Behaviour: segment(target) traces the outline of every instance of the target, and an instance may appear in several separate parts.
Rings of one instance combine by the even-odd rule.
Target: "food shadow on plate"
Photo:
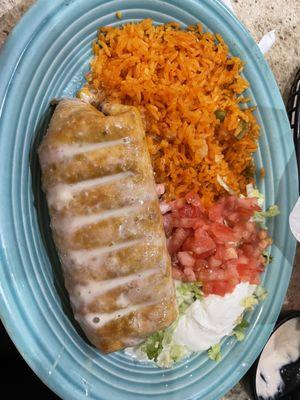
[[[87,343],[91,345],[77,322],[74,318],[68,294],[64,284],[64,278],[60,262],[52,236],[50,225],[50,219],[45,195],[41,187],[41,172],[37,150],[42,140],[46,133],[57,102],[53,101],[44,113],[39,123],[35,133],[34,138],[30,151],[30,157],[29,161],[32,179],[32,188],[34,204],[37,214],[38,225],[41,237],[50,263],[52,268],[54,284],[56,290],[61,301],[62,310],[71,322],[77,332]]]

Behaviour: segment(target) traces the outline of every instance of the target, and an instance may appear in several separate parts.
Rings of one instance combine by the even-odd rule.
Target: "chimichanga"
[[[59,102],[50,123],[48,131],[39,149],[43,189],[46,194],[51,220],[51,226],[55,243],[61,260],[66,285],[75,315],[90,341],[104,352],[110,352],[140,343],[149,335],[170,325],[177,318],[177,309],[169,259],[152,169],[139,113],[134,107],[106,104],[102,113],[92,106],[77,99],[64,99]]]

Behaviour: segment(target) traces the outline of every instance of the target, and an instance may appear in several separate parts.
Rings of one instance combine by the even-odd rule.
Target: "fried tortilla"
[[[90,341],[103,352],[111,352],[140,343],[153,333],[170,325],[176,318],[178,313],[171,273],[171,268],[153,174],[140,115],[134,107],[111,104],[103,105],[102,112],[78,99],[65,99],[58,102],[47,132],[39,149],[39,156],[42,173],[42,183],[46,196],[50,214],[52,233],[61,262],[65,280],[74,314]]]

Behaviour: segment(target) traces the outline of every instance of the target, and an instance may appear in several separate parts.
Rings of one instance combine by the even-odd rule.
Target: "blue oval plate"
[[[245,29],[220,2],[209,0],[148,0],[142,1],[66,0],[38,1],[13,31],[1,55],[0,120],[0,242],[0,285],[1,317],[8,332],[26,361],[40,378],[63,399],[108,399],[112,400],[157,399],[187,399],[216,400],[238,381],[254,361],[267,339],[278,316],[290,278],[296,244],[288,229],[288,216],[297,195],[297,173],[291,133],[284,106],[273,76],[258,47]],[[268,205],[276,203],[282,212],[269,227],[274,243],[272,250],[274,261],[264,274],[263,283],[269,291],[268,299],[249,315],[250,325],[245,342],[238,343],[232,338],[225,339],[222,346],[223,358],[218,364],[210,361],[205,354],[195,355],[169,370],[160,370],[151,365],[137,363],[120,352],[103,357],[83,339],[72,320],[66,294],[63,288],[58,261],[47,227],[45,204],[39,189],[39,171],[35,153],[35,145],[45,130],[49,115],[49,102],[53,97],[73,96],[82,84],[89,65],[92,41],[99,26],[110,24],[115,25],[150,17],[157,23],[178,21],[185,25],[201,21],[206,29],[220,33],[229,45],[231,52],[246,61],[245,75],[252,85],[247,94],[257,106],[256,116],[261,127],[260,148],[255,158],[258,168],[264,165],[266,176],[259,188],[265,193]],[[114,14],[121,9],[123,17],[120,22]]]

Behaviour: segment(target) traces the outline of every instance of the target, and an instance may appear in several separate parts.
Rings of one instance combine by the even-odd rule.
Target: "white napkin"
[[[264,54],[270,50],[270,49],[274,44],[276,40],[275,30],[272,30],[263,36],[261,40],[259,41],[258,46],[262,52]]]
[[[236,15],[235,11],[230,0],[222,0],[222,1],[232,13]]]

